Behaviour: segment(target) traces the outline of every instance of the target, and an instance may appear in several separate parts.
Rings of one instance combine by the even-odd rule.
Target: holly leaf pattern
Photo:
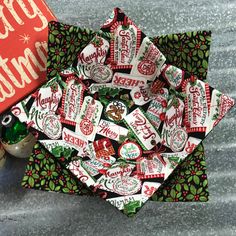
[[[211,31],[197,31],[195,32],[187,32],[182,34],[168,35],[159,36],[152,39],[154,43],[164,55],[167,55],[167,59],[166,63],[174,65],[180,68],[189,72],[194,75],[198,75],[198,78],[204,80],[206,79],[207,73],[209,54],[211,39]]]
[[[77,181],[76,177],[75,177],[60,164],[40,143],[36,143],[27,165],[24,177],[23,177],[21,185],[25,188],[36,188],[42,190],[55,191],[57,192],[62,191],[65,193],[84,195],[83,194],[91,195],[92,193],[88,188],[81,183]]]
[[[201,143],[197,148],[194,153],[188,156],[173,172],[152,197],[153,200],[158,201],[204,201],[204,202],[208,200],[208,183],[206,173],[205,158],[204,153],[204,149]],[[196,152],[198,155],[194,155]]]
[[[95,33],[94,31],[87,29],[78,28],[78,27],[60,23],[55,21],[50,21],[48,27],[49,27],[48,46],[47,74],[47,78],[48,80],[54,77],[59,74],[59,72],[69,67],[74,61],[78,54],[90,41],[94,37]]]

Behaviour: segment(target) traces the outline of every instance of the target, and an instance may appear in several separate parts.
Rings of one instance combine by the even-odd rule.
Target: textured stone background
[[[204,142],[207,156],[210,197],[209,203],[166,203],[148,202],[135,218],[128,218],[104,201],[96,198],[74,196],[21,189],[20,184],[26,160],[8,159],[5,169],[0,171],[0,235],[103,235],[148,235],[236,235],[236,132],[235,121],[236,109],[235,107],[207,138]],[[204,29],[212,30],[213,41],[212,43],[208,77],[210,85],[236,98],[236,18],[236,1],[224,0],[213,1],[207,0],[200,0],[196,1],[190,0],[176,1],[160,0],[112,1],[104,0],[98,1],[86,0],[47,0],[59,20],[64,22],[98,29],[114,7],[118,6],[124,9],[128,16],[135,21],[146,34],[151,36],[172,33]]]

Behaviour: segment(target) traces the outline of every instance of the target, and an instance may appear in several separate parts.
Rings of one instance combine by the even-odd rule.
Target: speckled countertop
[[[104,201],[96,198],[72,196],[61,194],[42,192],[34,190],[25,190],[20,187],[20,183],[24,170],[24,166],[27,160],[21,160],[9,157],[4,169],[0,171],[0,235],[93,235],[109,236],[114,235],[219,235],[236,235],[236,118],[236,108],[233,108],[222,122],[210,134],[204,142],[207,156],[210,198],[209,203],[166,203],[148,202],[135,218],[127,218],[112,206]],[[226,0],[200,0],[196,1],[190,0],[177,1],[159,0],[112,1],[104,0],[98,1],[86,0],[47,0],[48,4],[52,8],[59,20],[67,23],[90,27],[97,29],[115,6],[123,8],[127,14],[149,36],[204,29],[212,30],[213,39],[209,64],[209,71],[208,78],[209,84],[236,99],[236,1]]]

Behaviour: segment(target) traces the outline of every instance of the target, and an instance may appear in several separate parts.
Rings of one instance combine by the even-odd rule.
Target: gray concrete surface
[[[236,235],[236,122],[235,118],[236,108],[233,108],[224,120],[213,130],[204,143],[207,157],[210,197],[209,203],[164,203],[148,202],[135,218],[128,218],[106,202],[95,198],[74,196],[21,189],[20,182],[26,160],[8,159],[5,169],[0,171],[0,235],[99,235],[103,236],[123,235],[216,235]],[[57,16],[62,22],[86,26],[98,29],[100,25],[115,6],[121,7],[139,26],[149,36],[204,29],[212,30],[213,43],[212,43],[208,78],[211,85],[236,99],[236,0],[220,0],[214,1],[206,0],[190,1],[146,0],[127,1],[89,0],[46,0]]]

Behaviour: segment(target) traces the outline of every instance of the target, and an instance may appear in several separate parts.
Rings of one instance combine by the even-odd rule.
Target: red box
[[[0,113],[1,113],[22,99],[33,91],[46,81],[47,44],[48,32],[48,22],[56,19],[55,17],[46,4],[44,0],[15,0],[11,1],[5,0],[1,0],[0,3]]]

